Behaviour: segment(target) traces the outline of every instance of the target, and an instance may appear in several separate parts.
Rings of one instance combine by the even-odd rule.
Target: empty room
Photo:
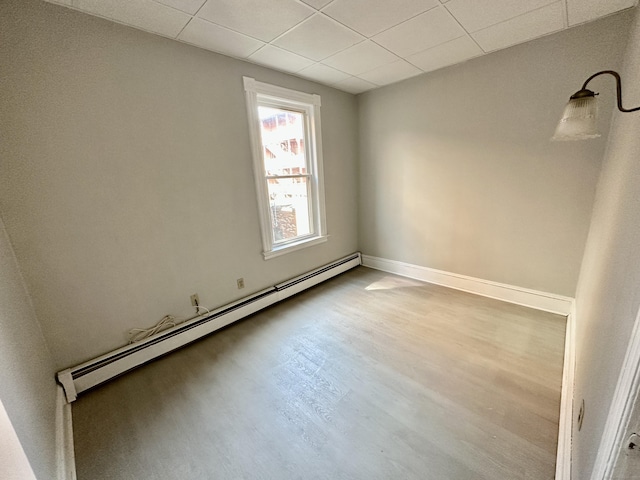
[[[73,480],[126,479],[581,480],[637,479],[640,469],[640,11],[635,0],[0,0],[0,475],[1,479]]]

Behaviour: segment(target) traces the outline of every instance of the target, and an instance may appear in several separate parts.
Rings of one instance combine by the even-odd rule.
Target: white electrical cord
[[[154,326],[150,328],[146,329],[135,328],[130,330],[129,333],[130,338],[128,343],[131,344],[147,338],[160,332],[166,329],[176,326],[179,323],[176,323],[175,318],[171,315],[166,315]]]
[[[178,320],[172,315],[165,315],[157,324],[152,327],[146,329],[134,328],[129,331],[129,345],[138,342],[170,328],[174,327],[192,319]],[[197,316],[206,315],[199,313],[200,309],[206,310],[206,314],[210,314],[210,310],[197,304],[196,309]]]

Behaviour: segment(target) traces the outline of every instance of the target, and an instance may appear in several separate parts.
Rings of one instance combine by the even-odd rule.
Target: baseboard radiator
[[[201,338],[256,312],[361,264],[361,253],[355,253],[337,261],[276,285],[215,310],[204,316],[190,320],[139,342],[126,346],[84,363],[57,373],[58,382],[63,386],[68,403],[74,401],[78,394],[103,383],[126,372]]]

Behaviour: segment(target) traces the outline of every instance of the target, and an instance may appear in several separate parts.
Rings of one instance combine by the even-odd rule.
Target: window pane
[[[274,243],[285,242],[300,236],[309,235],[312,231],[309,213],[308,184],[307,177],[268,179],[268,188]]]
[[[259,113],[261,134],[265,171],[267,175],[307,174],[307,164],[304,135],[305,131],[304,113],[269,107],[259,106]]]

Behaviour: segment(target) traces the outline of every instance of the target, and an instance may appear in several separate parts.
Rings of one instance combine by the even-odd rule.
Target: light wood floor
[[[565,318],[359,267],[81,396],[72,406],[78,479],[83,480],[118,479],[305,479],[533,480],[554,479]]]

